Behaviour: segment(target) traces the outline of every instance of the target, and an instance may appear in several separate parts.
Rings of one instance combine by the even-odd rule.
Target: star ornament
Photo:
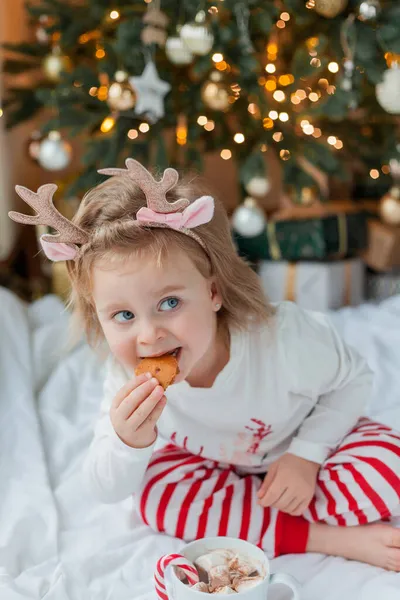
[[[149,60],[141,76],[138,77],[134,76],[129,78],[129,82],[136,92],[137,98],[135,109],[135,114],[140,115],[144,115],[150,122],[154,123],[164,116],[165,112],[164,105],[164,98],[171,88],[170,84],[160,79],[154,62]]]

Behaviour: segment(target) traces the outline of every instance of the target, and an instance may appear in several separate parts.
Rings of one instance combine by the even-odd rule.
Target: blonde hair
[[[229,221],[224,207],[207,188],[204,182],[198,177],[191,181],[183,177],[174,188],[167,193],[167,200],[171,202],[183,197],[193,201],[202,195],[209,194],[215,198],[215,211],[212,221],[195,229],[196,233],[204,242],[207,254],[197,241],[182,233],[168,228],[147,228],[137,224],[135,218],[137,211],[147,203],[144,193],[128,175],[112,177],[86,193],[72,222],[89,234],[89,242],[81,248],[75,261],[68,261],[67,266],[72,286],[70,302],[80,326],[84,328],[89,341],[93,346],[103,338],[91,293],[91,272],[95,261],[118,254],[128,256],[135,255],[140,258],[151,256],[161,265],[171,250],[183,251],[191,260],[200,273],[206,278],[215,277],[217,288],[222,298],[222,307],[218,314],[219,324],[228,328],[245,329],[249,319],[256,323],[266,323],[274,311],[263,293],[258,276],[244,260],[237,255],[231,236]]]

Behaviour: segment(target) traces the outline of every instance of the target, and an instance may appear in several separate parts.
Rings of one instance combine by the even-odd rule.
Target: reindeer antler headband
[[[193,238],[207,251],[204,242],[192,229],[208,222],[212,219],[214,211],[214,199],[210,196],[202,196],[191,203],[188,199],[182,198],[172,203],[168,202],[165,194],[177,184],[179,176],[177,170],[170,168],[166,169],[161,180],[157,182],[149,172],[135,160],[130,158],[126,160],[126,169],[112,168],[99,170],[99,173],[112,176],[127,175],[133,179],[146,196],[147,207],[143,207],[137,211],[135,222],[146,227],[171,228]],[[40,240],[44,251],[47,257],[54,261],[75,259],[80,246],[88,242],[90,238],[89,234],[75,225],[57,211],[52,200],[57,188],[56,184],[47,184],[40,187],[36,193],[22,186],[16,186],[16,190],[20,197],[38,213],[33,216],[18,213],[13,211],[9,213],[10,218],[24,224],[52,226],[58,233],[43,235]]]

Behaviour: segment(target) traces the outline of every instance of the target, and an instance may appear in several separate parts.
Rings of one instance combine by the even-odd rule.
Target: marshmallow
[[[213,592],[211,593],[216,594],[220,594],[224,595],[229,594],[235,594],[236,592],[229,586],[225,586],[223,587],[218,588]]]
[[[221,588],[226,586],[230,586],[231,581],[229,569],[226,565],[218,565],[211,568],[209,572],[209,581],[210,591],[212,592],[218,588]]]
[[[235,571],[247,577],[252,573],[258,573],[256,566],[249,561],[245,559],[239,555],[235,555],[229,562],[229,568],[231,571]]]
[[[241,579],[234,585],[236,592],[241,593],[239,592],[244,592],[254,587],[263,581],[264,578],[260,576],[255,576],[257,577],[246,577]]]
[[[231,578],[231,584],[233,588],[236,588],[237,583],[242,580],[244,576],[240,573],[232,571],[230,572]]]
[[[199,582],[190,587],[192,588],[191,589],[196,591],[203,592],[208,594],[209,593],[209,589],[207,584],[203,582]]]
[[[208,573],[212,567],[226,565],[229,560],[233,557],[232,551],[223,549],[217,549],[204,554],[197,558],[194,562],[195,566],[202,569]]]

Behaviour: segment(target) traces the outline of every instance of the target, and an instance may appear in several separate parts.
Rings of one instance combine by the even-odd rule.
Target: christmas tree
[[[269,189],[266,149],[275,152],[282,164],[283,178],[294,201],[311,202],[315,193],[323,197],[329,193],[318,174],[347,178],[354,167],[371,179],[389,180],[390,162],[399,160],[400,148],[396,138],[396,114],[400,113],[400,3],[375,0],[278,0],[201,0],[42,0],[26,3],[35,33],[35,41],[5,45],[10,54],[3,67],[10,75],[30,70],[34,76],[26,87],[9,84],[3,104],[8,128],[30,118],[46,108],[51,110],[39,138],[31,141],[30,152],[46,170],[61,170],[70,162],[69,137],[82,136],[87,140],[81,168],[69,192],[83,191],[101,180],[97,168],[121,164],[130,155],[148,165],[202,168],[203,153],[218,151],[224,160],[235,160],[243,194],[262,198]]]

